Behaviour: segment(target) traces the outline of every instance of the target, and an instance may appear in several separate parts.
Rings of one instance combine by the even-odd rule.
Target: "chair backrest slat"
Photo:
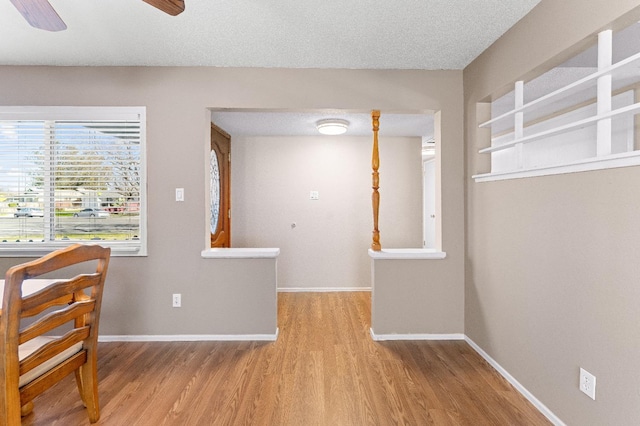
[[[110,251],[109,249],[96,245],[85,245],[75,244],[64,249],[55,251],[36,260],[20,265],[18,265],[24,275],[22,279],[27,279],[41,276],[50,272],[57,270],[89,260],[104,258],[104,251]],[[102,272],[100,269],[96,272]]]
[[[93,311],[95,307],[95,300],[88,300],[75,303],[65,308],[49,313],[23,329],[19,337],[19,344],[23,344],[32,339],[56,328],[72,320],[80,317]]]
[[[63,352],[76,344],[81,342],[89,337],[90,329],[89,325],[84,327],[77,328],[70,331],[60,338],[52,341],[44,345],[21,361],[20,362],[20,376],[30,371],[49,359]]]
[[[51,284],[46,288],[28,296],[22,299],[22,308],[21,317],[27,317],[36,315],[48,308],[52,306],[59,305],[59,299],[61,300],[85,289],[99,284],[102,278],[100,274],[83,274],[73,279],[60,281]]]

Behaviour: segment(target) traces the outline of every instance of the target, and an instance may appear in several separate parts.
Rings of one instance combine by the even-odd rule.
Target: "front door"
[[[231,247],[230,228],[231,214],[230,205],[230,136],[212,123],[211,128],[210,176],[211,182],[211,219],[210,223],[211,241],[211,247]]]

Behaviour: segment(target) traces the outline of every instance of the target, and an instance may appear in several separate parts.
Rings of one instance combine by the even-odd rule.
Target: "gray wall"
[[[464,330],[464,289],[456,276],[446,273],[448,266],[446,260],[405,259],[401,260],[392,259],[370,259],[374,277],[372,297],[372,313],[371,324],[373,332],[377,335],[412,334],[419,335],[433,335],[462,334]]]
[[[210,117],[207,108],[339,109],[397,111],[442,110],[443,132],[443,204],[447,215],[443,218],[444,248],[449,255],[441,273],[463,288],[463,137],[461,124],[463,120],[462,71],[382,71],[334,70],[232,69],[153,67],[16,67],[0,66],[0,103],[7,105],[122,105],[147,106],[149,233],[149,256],[144,258],[114,258],[111,264],[104,301],[101,334],[211,334],[256,333],[254,326],[264,314],[259,309],[239,310],[236,305],[255,282],[240,287],[230,286],[230,279],[241,267],[231,261],[214,261],[199,257],[207,237],[205,186],[208,170],[206,163]],[[171,293],[182,293],[182,309],[171,308]],[[175,203],[174,196],[175,187],[185,187],[185,203]],[[3,270],[22,259],[0,258],[0,266]],[[258,265],[250,277],[261,276]],[[366,253],[368,244],[360,249]]]
[[[640,425],[640,284],[640,268],[636,256],[640,249],[640,198],[640,168],[636,167],[477,184],[469,176],[486,169],[486,160],[476,153],[481,143],[476,134],[476,103],[495,91],[500,91],[531,70],[557,63],[569,53],[564,51],[638,5],[638,1],[576,0],[543,0],[534,10],[464,70],[467,166],[465,333],[565,422],[577,425]],[[578,390],[579,366],[597,376],[596,402]],[[636,9],[626,22],[637,21],[640,15]]]
[[[278,260],[278,288],[341,288],[370,287],[370,260],[366,250],[371,241],[372,222],[371,193],[371,159],[372,137],[320,136],[310,137],[232,137],[232,247],[278,247],[281,251]],[[421,138],[397,138],[386,137],[380,139],[382,201],[380,227],[385,247],[422,247],[422,229]],[[309,200],[310,190],[319,191],[319,200]]]

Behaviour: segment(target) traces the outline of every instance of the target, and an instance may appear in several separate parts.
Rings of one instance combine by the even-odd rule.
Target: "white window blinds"
[[[112,247],[115,253],[145,254],[145,183],[144,144],[145,108],[102,108],[98,107],[50,108],[35,108],[0,108],[0,255],[7,253],[44,250],[71,242],[93,242]]]

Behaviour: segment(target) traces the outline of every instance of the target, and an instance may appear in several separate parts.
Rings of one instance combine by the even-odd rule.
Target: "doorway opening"
[[[233,152],[230,171],[230,231],[233,235],[233,248],[279,247],[278,282],[280,291],[325,291],[368,290],[370,285],[370,259],[367,252],[371,239],[372,226],[371,205],[371,164],[372,134],[371,111],[333,110],[297,111],[230,109],[211,109],[211,121],[230,136]],[[383,110],[380,120],[380,226],[383,248],[425,248],[424,215],[423,139],[434,139],[434,113],[428,111],[389,113]],[[319,134],[315,123],[328,118],[342,119],[350,124],[345,135],[329,136]],[[216,193],[210,190],[218,184],[212,179],[207,190],[211,201],[218,199]],[[430,183],[437,185],[435,177]],[[429,240],[435,245],[435,237]]]

